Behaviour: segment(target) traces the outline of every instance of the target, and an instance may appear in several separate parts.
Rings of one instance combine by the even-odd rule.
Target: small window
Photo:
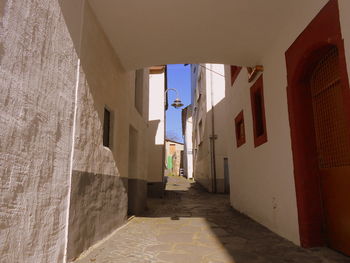
[[[110,139],[111,123],[111,113],[108,109],[104,108],[104,114],[103,131],[103,146],[111,148],[110,147]]]
[[[245,131],[244,118],[243,111],[241,111],[237,116],[235,119],[235,126],[236,136],[237,148],[238,148],[244,144],[245,144],[246,140],[245,135]]]
[[[255,147],[257,147],[267,142],[266,120],[265,119],[264,99],[263,94],[263,78],[261,75],[253,86],[252,86],[250,91],[251,95],[251,102],[253,118],[254,137],[254,141]]]
[[[236,66],[232,66],[232,64],[230,68],[231,74],[231,86],[233,85],[239,74],[241,70],[241,67]]]
[[[140,113],[141,116],[143,113],[143,81],[144,73],[143,69],[139,69],[141,70],[136,70],[135,75],[135,106],[136,110]]]

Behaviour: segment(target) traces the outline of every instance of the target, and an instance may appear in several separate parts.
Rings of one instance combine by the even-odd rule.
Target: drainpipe
[[[212,129],[211,133],[212,133],[210,138],[212,142],[212,159],[211,157],[212,163],[212,189],[213,193],[216,193],[217,191],[216,169],[216,162],[215,145],[215,141],[217,138],[217,136],[215,134],[215,123],[214,104],[214,100],[213,81],[213,77],[212,64],[210,64],[210,74],[211,84],[210,82],[211,88],[211,110],[212,112],[211,117],[212,125]]]
[[[164,78],[164,100],[165,98],[164,107],[164,138],[163,155],[163,159],[162,161],[163,165],[162,178],[163,186],[162,191],[164,191],[166,182],[165,181],[165,169],[167,169],[167,165],[166,146],[166,140],[165,142],[166,136],[166,112],[168,108],[168,94],[169,93],[165,92],[168,88],[168,80],[167,82],[168,74],[168,70],[167,65],[165,65]],[[162,195],[163,197],[163,194]]]

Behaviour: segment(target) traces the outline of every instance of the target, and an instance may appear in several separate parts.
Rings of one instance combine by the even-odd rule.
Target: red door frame
[[[324,229],[323,209],[317,160],[316,146],[310,90],[307,81],[309,75],[315,65],[325,52],[332,46],[336,46],[339,51],[339,56],[341,76],[344,98],[344,102],[350,125],[350,104],[349,83],[345,55],[344,42],[342,38],[339,14],[338,0],[330,0],[285,53],[286,59],[288,88],[287,89],[288,105],[293,157],[295,182],[298,213],[300,240],[302,247],[322,246],[326,244]]]

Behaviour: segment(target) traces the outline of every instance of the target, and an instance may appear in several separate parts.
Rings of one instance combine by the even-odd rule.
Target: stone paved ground
[[[213,195],[205,192],[196,184],[179,177],[169,177],[165,199],[153,199],[148,202],[148,210],[143,217],[132,218],[127,225],[115,232],[106,240],[83,255],[75,263],[131,263],[156,262],[163,263],[170,262],[193,263],[221,263],[225,262],[250,263],[341,263],[350,262],[350,258],[341,255],[327,248],[320,248],[308,250],[297,247],[241,214],[233,210],[229,204],[228,195]]]

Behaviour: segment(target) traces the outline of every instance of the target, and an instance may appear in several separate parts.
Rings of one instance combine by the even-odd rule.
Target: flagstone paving
[[[228,195],[214,195],[206,192],[196,184],[181,177],[169,177],[166,189],[166,196],[162,199],[148,199],[148,208],[143,217],[137,217],[130,219],[126,225],[115,232],[105,240],[85,253],[75,263],[141,263],[145,262],[156,263],[227,263],[350,263],[350,259],[327,248],[317,248],[309,250],[303,249],[280,237],[230,207]]]

